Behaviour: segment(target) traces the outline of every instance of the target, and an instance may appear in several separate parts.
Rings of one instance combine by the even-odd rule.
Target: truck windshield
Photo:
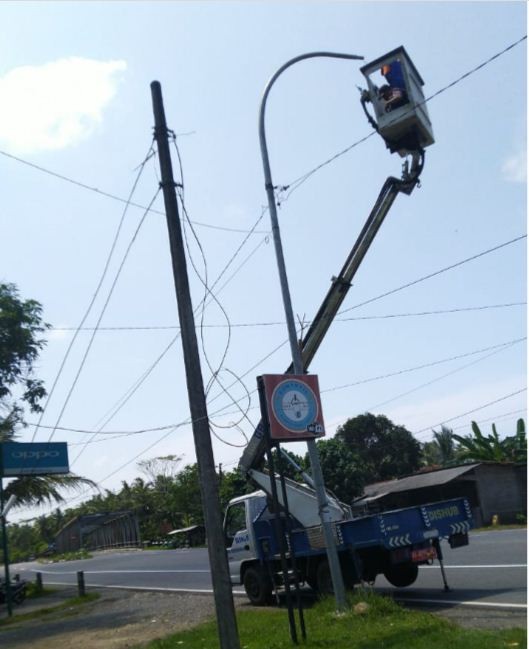
[[[225,534],[228,539],[233,539],[238,531],[246,528],[245,501],[231,505],[227,510],[225,526]]]

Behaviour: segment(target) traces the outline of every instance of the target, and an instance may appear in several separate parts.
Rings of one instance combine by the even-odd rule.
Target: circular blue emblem
[[[292,432],[299,433],[303,433],[307,432],[309,426],[315,423],[318,413],[318,404],[316,396],[310,387],[304,382],[293,379],[283,381],[274,389],[271,400],[272,409],[276,419],[283,427]]]

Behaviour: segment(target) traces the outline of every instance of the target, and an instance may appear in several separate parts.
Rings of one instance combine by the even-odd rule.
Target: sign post
[[[67,474],[69,470],[67,443],[63,442],[47,443],[33,443],[1,442],[0,447],[0,523],[2,534],[2,546],[4,565],[6,600],[8,616],[12,616],[12,603],[9,570],[8,543],[7,534],[6,515],[13,502],[12,498],[4,505],[3,477],[34,476],[56,474]]]
[[[273,375],[262,376],[265,392],[267,409],[270,423],[270,435],[272,439],[280,441],[302,441],[319,438],[325,435],[318,380],[317,375],[297,375],[287,374]]]
[[[0,444],[0,475],[4,477],[15,477],[27,475],[34,475],[65,474],[69,472],[67,442],[35,443],[4,442]]]

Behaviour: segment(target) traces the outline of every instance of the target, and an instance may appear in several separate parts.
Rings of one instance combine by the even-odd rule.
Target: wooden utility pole
[[[199,477],[215,603],[219,637],[221,649],[236,649],[240,647],[223,530],[218,484],[211,441],[208,416],[199,356],[179,214],[168,139],[168,134],[160,83],[153,80],[151,87],[155,125],[155,138],[157,143],[161,172],[161,183],[165,205],[179,318],[189,400]]]

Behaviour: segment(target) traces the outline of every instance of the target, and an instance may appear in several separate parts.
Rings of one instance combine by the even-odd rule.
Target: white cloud
[[[502,171],[504,179],[511,182],[522,183],[526,182],[527,176],[527,154],[526,150],[522,150],[517,153],[509,157],[502,165]]]
[[[74,57],[51,62],[38,66],[24,66],[13,69],[0,78],[0,141],[13,152],[24,153],[60,149],[74,144],[88,137],[101,122],[103,110],[116,94],[119,73],[127,69],[124,61],[102,61]]]

